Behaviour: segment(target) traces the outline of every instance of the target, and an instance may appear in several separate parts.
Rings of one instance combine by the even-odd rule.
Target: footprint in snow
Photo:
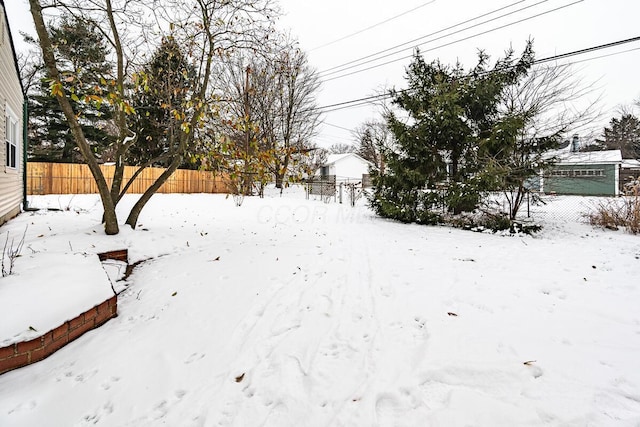
[[[101,386],[104,390],[109,390],[112,386],[112,385],[120,380],[120,377],[114,376],[108,380],[102,383]]]
[[[201,353],[193,353],[183,362],[186,364],[190,364],[203,358],[204,356],[205,358],[205,354]]]
[[[382,394],[377,397],[375,407],[377,421],[379,426],[393,426],[401,416],[397,399],[390,394]]]
[[[27,402],[23,402],[14,407],[13,409],[8,412],[9,416],[15,412],[20,412],[26,410],[31,410],[35,408],[37,406],[36,401],[32,400],[31,400]]]

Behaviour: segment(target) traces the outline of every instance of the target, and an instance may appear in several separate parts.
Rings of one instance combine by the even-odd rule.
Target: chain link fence
[[[517,220],[539,224],[551,222],[568,223],[581,223],[588,222],[588,215],[596,211],[600,205],[621,201],[622,196],[559,195],[531,191],[526,194],[517,216]],[[321,179],[308,180],[305,182],[306,198],[313,200],[320,200],[326,203],[340,203],[354,206],[360,201],[365,199],[368,189],[359,182],[341,181],[332,176]],[[507,198],[503,192],[496,192],[485,195],[481,208],[495,213],[499,212],[508,213],[510,208]],[[434,209],[442,209],[442,213],[446,213],[446,207],[443,205]]]
[[[344,204],[349,203],[352,207],[360,200],[365,198],[366,189],[370,186],[370,181],[368,181],[368,175],[364,175],[361,180],[345,177],[340,177],[333,175],[325,175],[325,176],[309,178],[305,181],[306,199],[319,199],[326,203],[333,202]]]

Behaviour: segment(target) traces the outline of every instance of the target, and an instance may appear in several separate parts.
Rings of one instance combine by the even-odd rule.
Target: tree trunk
[[[124,174],[124,165],[122,160],[122,156],[118,155],[116,159],[116,163],[112,183],[110,193],[115,205],[117,205],[121,197],[121,191]]]
[[[128,130],[126,122],[126,112],[121,108],[117,108],[115,112],[115,121],[119,131],[119,137],[115,161],[116,164],[112,182],[110,194],[115,206],[119,202],[124,173],[124,156],[130,145],[128,138]],[[116,80],[117,84],[116,88],[118,97],[122,99],[124,92],[125,70],[123,49],[115,19],[113,8],[111,0],[106,0],[105,3],[107,16],[113,37],[113,45],[117,62],[117,76]]]
[[[526,190],[523,185],[519,185],[516,191],[516,195],[513,202],[512,208],[510,212],[510,220],[515,220],[524,199]]]
[[[75,163],[73,148],[76,146],[70,142],[65,142],[62,152],[60,160],[63,162],[67,162],[70,161],[71,163]]]
[[[81,128],[69,99],[58,90],[55,95],[67,120],[75,142],[82,154],[92,174],[97,185],[104,209],[104,215],[105,233],[108,235],[118,234],[119,228],[114,204],[106,181]],[[39,39],[43,55],[43,59],[49,76],[53,81],[61,87],[57,65],[50,39],[46,28],[42,14],[42,7],[39,0],[29,0],[31,12]]]
[[[139,215],[146,204],[155,193],[168,179],[178,168],[182,161],[183,157],[180,155],[176,155],[169,166],[144,193],[132,208],[126,221],[126,222],[133,230],[136,227]]]

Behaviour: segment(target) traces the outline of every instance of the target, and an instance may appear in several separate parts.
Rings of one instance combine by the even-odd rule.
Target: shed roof
[[[604,151],[576,152],[565,152],[557,155],[558,163],[565,164],[588,164],[621,163],[622,159],[621,150],[606,150]]]
[[[335,154],[330,154],[327,156],[327,160],[324,165],[330,165],[352,156],[366,163],[370,164],[372,163],[357,154],[352,152],[351,153]]]

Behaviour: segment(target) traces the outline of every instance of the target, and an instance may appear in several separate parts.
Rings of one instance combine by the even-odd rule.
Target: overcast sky
[[[428,62],[437,58],[444,63],[454,63],[457,59],[468,68],[475,64],[477,49],[482,48],[495,59],[510,46],[521,52],[527,39],[532,38],[538,59],[640,36],[640,0],[403,0],[399,1],[357,0],[325,0],[321,1],[279,0],[284,14],[280,21],[281,28],[287,29],[299,39],[302,48],[308,52],[310,63],[319,70],[324,81],[318,102],[321,107],[374,95],[389,87],[403,88],[404,69],[410,62],[413,48],[418,44]],[[573,67],[586,84],[596,81],[600,91],[592,97],[602,94],[602,108],[606,111],[601,126],[614,114],[617,107],[630,104],[640,97],[640,41],[569,58],[558,63],[579,62]],[[321,127],[317,142],[322,146],[353,141],[350,131],[366,120],[380,118],[375,106],[362,106],[330,112],[324,115],[325,124]],[[27,0],[4,0],[18,50],[23,48],[17,30],[31,28]],[[393,55],[398,49],[387,51],[388,57],[347,70],[330,69],[402,44],[405,50]],[[359,72],[363,67],[378,67]],[[376,66],[389,61],[388,65]]]

